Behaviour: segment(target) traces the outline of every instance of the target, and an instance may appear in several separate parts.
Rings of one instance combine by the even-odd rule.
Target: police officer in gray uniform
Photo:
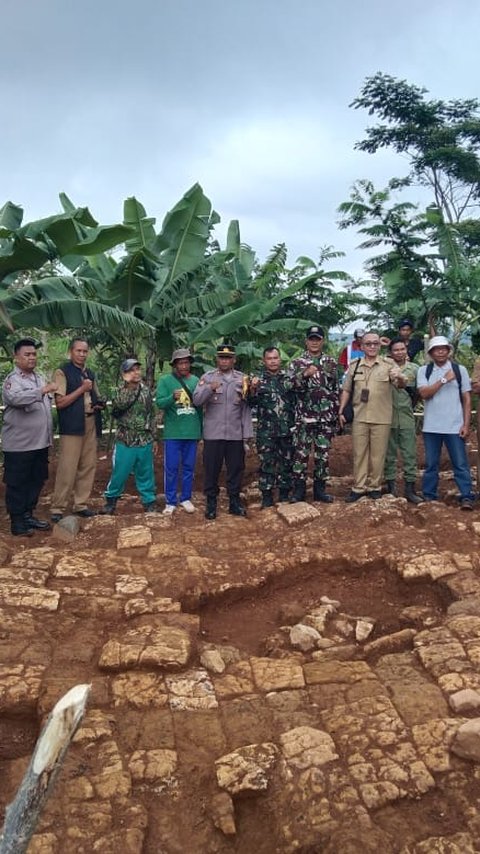
[[[11,519],[11,531],[13,535],[31,536],[34,529],[50,529],[49,523],[35,518],[33,514],[43,485],[48,476],[48,449],[53,439],[51,407],[51,396],[56,390],[56,383],[46,382],[45,378],[36,372],[37,349],[40,345],[31,338],[22,338],[14,344],[14,354],[15,368],[6,378],[3,385],[3,403],[5,407],[2,431],[2,445],[4,457],[4,481],[6,485],[6,507]]]
[[[216,358],[217,366],[215,370],[209,371],[202,376],[193,394],[193,405],[204,407],[203,435],[204,439],[204,492],[206,496],[206,505],[205,518],[215,520],[217,509],[218,481],[223,462],[225,462],[229,500],[229,512],[234,515],[245,516],[246,511],[240,500],[241,481],[245,463],[244,441],[250,439],[253,435],[251,415],[250,409],[245,399],[248,389],[248,378],[241,372],[234,369],[235,359],[235,349],[230,345],[222,345],[217,350]]]

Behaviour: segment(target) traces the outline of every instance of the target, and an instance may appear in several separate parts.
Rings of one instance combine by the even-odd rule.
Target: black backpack
[[[451,366],[458,384],[459,393],[461,405],[463,406],[462,388],[460,367],[459,364],[454,361],[451,361]],[[428,381],[433,371],[434,363],[430,362],[427,366],[426,371],[426,378]]]

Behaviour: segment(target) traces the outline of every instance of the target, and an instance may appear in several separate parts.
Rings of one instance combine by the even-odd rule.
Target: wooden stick
[[[0,843],[0,854],[25,854],[44,805],[63,762],[66,752],[84,714],[87,700],[91,685],[77,685],[68,691],[57,703],[49,716],[37,742],[31,761],[13,802],[7,808]]]

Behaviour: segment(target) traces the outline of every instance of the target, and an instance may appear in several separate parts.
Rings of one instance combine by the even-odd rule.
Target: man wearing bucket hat
[[[193,396],[193,401],[195,405],[204,407],[204,491],[206,498],[206,506],[205,517],[210,520],[216,518],[217,510],[218,481],[223,463],[226,467],[227,490],[229,497],[229,513],[239,516],[246,516],[246,511],[240,499],[241,482],[245,464],[245,455],[244,442],[253,436],[251,412],[246,399],[248,390],[245,386],[247,379],[243,373],[234,369],[235,361],[235,348],[227,343],[217,348],[215,369],[207,372],[201,377]]]
[[[420,367],[417,377],[418,392],[425,405],[424,413],[423,434],[425,448],[426,466],[423,478],[423,494],[426,501],[438,500],[439,465],[442,445],[445,444],[452,464],[455,481],[460,491],[460,507],[464,510],[472,510],[474,497],[470,468],[465,441],[469,434],[471,413],[471,383],[466,369],[451,359],[452,346],[445,336],[434,336],[428,343],[428,353],[432,360],[431,364]]]
[[[193,405],[193,395],[199,379],[191,373],[193,358],[189,350],[184,348],[174,350],[170,363],[172,367],[171,374],[163,376],[158,381],[156,397],[157,407],[164,412],[164,483],[166,504],[163,515],[172,515],[178,505],[188,513],[193,513],[195,508],[191,500],[197,448],[202,432],[202,411]],[[180,468],[181,475],[180,498],[176,497]]]
[[[149,387],[142,382],[141,365],[136,358],[128,358],[121,364],[121,371],[123,382],[116,392],[112,401],[112,414],[118,423],[112,463],[112,474],[104,494],[106,501],[103,514],[114,515],[117,502],[123,492],[129,475],[133,473],[135,481],[145,512],[157,511],[153,456],[155,435],[155,417],[153,409],[153,395]]]

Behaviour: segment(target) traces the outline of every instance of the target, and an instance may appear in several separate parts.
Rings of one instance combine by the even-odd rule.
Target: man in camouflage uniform
[[[140,363],[135,359],[126,359],[121,366],[123,384],[117,391],[112,402],[112,414],[117,420],[116,438],[113,456],[113,465],[111,477],[104,494],[107,502],[102,513],[110,515],[115,514],[117,500],[122,494],[129,475],[134,474],[136,484],[145,512],[157,511],[153,456],[154,444],[155,418],[153,410],[153,393],[142,381]]]
[[[256,446],[260,462],[259,485],[262,495],[262,508],[273,506],[273,490],[278,484],[280,501],[288,501],[292,483],[292,430],[294,422],[295,399],[292,380],[281,368],[280,354],[276,347],[267,347],[263,354],[263,369],[260,376],[255,376],[251,379],[248,402],[257,414]]]
[[[397,495],[395,483],[398,451],[400,451],[403,463],[405,487],[405,497],[409,503],[418,504],[423,501],[415,492],[415,485],[417,472],[416,449],[416,436],[415,417],[413,411],[413,401],[415,396],[416,382],[418,367],[415,363],[408,361],[407,343],[399,337],[393,339],[388,346],[389,355],[400,369],[406,383],[404,387],[393,385],[392,392],[393,413],[384,471],[384,477],[387,483],[387,492]]]
[[[305,352],[291,363],[289,371],[296,394],[295,427],[293,437],[294,448],[293,471],[293,502],[305,500],[308,461],[312,445],[314,456],[314,484],[313,497],[315,501],[330,503],[334,499],[324,491],[328,473],[328,457],[331,441],[336,432],[339,398],[338,380],[335,360],[323,354],[324,334],[322,327],[316,325],[307,329],[306,346]]]

